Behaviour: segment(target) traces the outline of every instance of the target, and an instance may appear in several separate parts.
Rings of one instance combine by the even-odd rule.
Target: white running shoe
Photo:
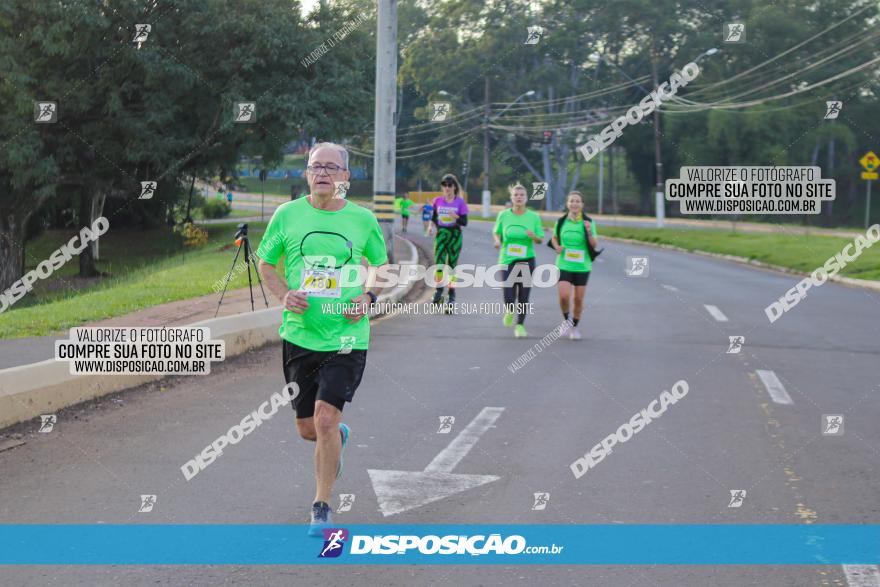
[[[569,330],[568,335],[570,340],[581,340],[582,336],[577,327],[573,327]]]
[[[558,328],[559,332],[559,337],[562,337],[568,334],[573,326],[570,321],[563,321]]]

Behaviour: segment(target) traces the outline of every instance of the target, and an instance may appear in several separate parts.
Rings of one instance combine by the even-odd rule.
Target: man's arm
[[[258,266],[258,271],[263,282],[273,295],[280,300],[286,309],[295,313],[303,313],[308,307],[308,298],[303,294],[294,290],[290,290],[277,274],[275,266],[260,259]]]
[[[363,318],[369,311],[370,305],[378,296],[382,288],[376,284],[377,272],[387,266],[387,263],[380,266],[367,266],[367,276],[364,285],[364,293],[351,299],[350,304],[346,305],[343,315],[353,324]]]

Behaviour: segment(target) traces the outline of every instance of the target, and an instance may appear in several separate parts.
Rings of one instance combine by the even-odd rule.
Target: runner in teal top
[[[564,330],[572,340],[581,340],[581,335],[577,327],[583,310],[583,298],[592,267],[592,261],[589,254],[589,248],[597,249],[597,233],[595,224],[583,215],[584,202],[582,193],[573,191],[568,194],[566,205],[568,212],[557,223],[551,242],[553,247],[558,252],[556,264],[560,271],[558,286],[560,308],[567,325]],[[570,318],[569,310],[572,291],[574,296],[573,310]]]

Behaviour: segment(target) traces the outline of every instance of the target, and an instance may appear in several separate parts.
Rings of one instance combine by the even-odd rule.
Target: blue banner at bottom
[[[306,525],[53,525],[19,524],[0,526],[0,564],[79,565],[225,564],[254,565],[349,564],[456,564],[669,565],[795,565],[880,564],[880,525],[373,525],[353,524],[324,529],[319,537],[308,536]]]

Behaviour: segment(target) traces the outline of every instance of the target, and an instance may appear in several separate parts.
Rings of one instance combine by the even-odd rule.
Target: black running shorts
[[[582,272],[577,272],[562,270],[560,272],[559,281],[565,281],[570,283],[575,286],[586,286],[590,275],[590,271]]]
[[[283,350],[283,367],[286,383],[295,382],[299,388],[299,393],[292,403],[298,419],[314,417],[315,400],[321,400],[332,405],[341,411],[346,401],[351,403],[355,391],[360,384],[365,367],[367,351],[353,349],[346,353],[335,351],[314,351],[300,347],[282,338]]]

